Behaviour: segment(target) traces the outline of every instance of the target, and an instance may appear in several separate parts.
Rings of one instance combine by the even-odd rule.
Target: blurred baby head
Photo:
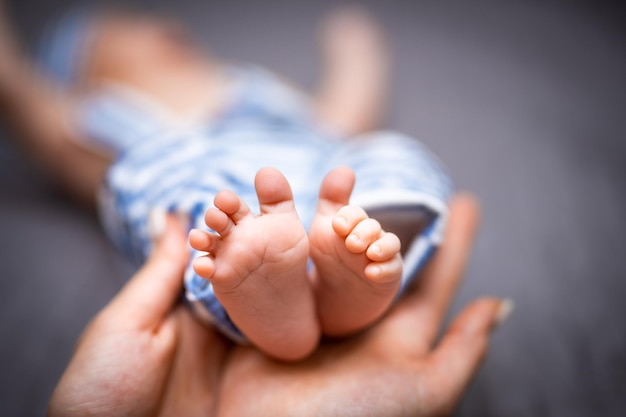
[[[52,29],[46,32],[41,47],[40,60],[44,69],[52,79],[68,88],[76,90],[93,89],[107,83],[113,83],[131,86],[137,90],[158,96],[160,90],[164,90],[206,71],[210,61],[208,55],[200,48],[181,24],[167,17],[150,15],[135,11],[115,9],[105,11],[86,7],[73,10],[63,15]]]

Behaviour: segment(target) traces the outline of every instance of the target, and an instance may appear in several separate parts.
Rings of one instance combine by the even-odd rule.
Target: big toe
[[[266,167],[258,171],[255,178],[255,187],[261,210],[262,213],[279,212],[285,212],[294,210],[293,196],[291,188],[285,176],[278,170],[274,168]]]
[[[345,167],[339,167],[331,171],[324,179],[321,185],[319,196],[320,205],[324,205],[332,207],[333,210],[337,210],[337,206],[343,206],[348,204],[355,182],[355,175],[351,168]]]

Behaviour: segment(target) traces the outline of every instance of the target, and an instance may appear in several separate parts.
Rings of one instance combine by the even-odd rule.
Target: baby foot
[[[217,234],[194,230],[190,231],[189,242],[194,249],[209,253],[194,260],[193,267],[197,274],[211,281],[215,294],[233,321],[248,338],[263,351],[280,359],[293,360],[306,356],[316,346],[319,335],[312,291],[307,275],[308,241],[305,231],[295,210],[291,189],[285,177],[275,169],[265,168],[256,173],[255,186],[261,210],[261,215],[254,215],[247,204],[235,194],[229,191],[221,191],[214,199],[215,208],[208,209],[204,218],[208,227],[214,230]]]
[[[400,254],[400,241],[396,235],[385,232],[377,221],[369,217],[362,208],[348,205],[349,198],[354,184],[354,174],[347,168],[338,168],[330,173],[325,179],[321,187],[318,209],[309,233],[310,253],[316,268],[316,295],[319,315],[323,332],[328,335],[337,336],[348,334],[362,329],[376,320],[385,312],[393,300],[399,288],[402,271],[402,262]]]

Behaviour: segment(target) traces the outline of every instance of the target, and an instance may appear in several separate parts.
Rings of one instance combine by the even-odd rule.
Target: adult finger
[[[183,275],[189,256],[187,248],[184,230],[178,221],[172,216],[166,216],[162,212],[164,218],[161,222],[162,233],[158,233],[151,255],[144,265],[126,284],[114,299],[107,306],[104,313],[109,319],[120,320],[120,325],[141,329],[153,329],[159,326],[178,298],[181,292]]]
[[[431,353],[427,363],[424,387],[428,392],[424,392],[425,397],[435,399],[435,409],[442,411],[453,411],[448,408],[456,405],[481,363],[487,351],[490,335],[493,330],[507,319],[512,311],[513,303],[509,300],[503,300],[495,298],[484,298],[473,302],[459,314],[443,337],[438,347]]]
[[[466,265],[477,228],[479,212],[478,204],[474,197],[468,194],[459,194],[452,199],[450,206],[450,212],[443,243],[418,279],[417,284],[406,293],[391,314],[391,320],[387,320],[385,329],[397,344],[405,345],[409,351],[423,353],[430,350],[439,330],[440,325],[465,271]]]
[[[215,330],[207,327],[205,323],[201,323],[194,317],[189,309],[179,306],[170,317],[176,321],[178,332],[178,342],[174,359],[165,390],[161,395],[161,408],[159,416],[206,416],[211,415],[217,401],[218,386],[226,357],[231,346],[229,342]]]

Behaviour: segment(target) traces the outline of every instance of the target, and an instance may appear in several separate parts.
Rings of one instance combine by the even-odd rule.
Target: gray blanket
[[[476,192],[483,204],[483,224],[465,282],[452,310],[456,311],[475,296],[487,294],[514,298],[517,307],[512,318],[494,337],[489,356],[458,410],[460,416],[623,416],[626,412],[626,220],[626,86],[625,31],[618,4],[599,6],[567,2],[509,2],[485,1],[460,3],[381,1],[369,3],[389,29],[396,59],[389,126],[420,138],[447,163],[458,188]],[[35,171],[8,146],[5,133],[0,150],[0,335],[0,416],[43,415],[49,395],[71,355],[74,343],[85,323],[108,301],[133,270],[103,236],[94,217],[55,194]],[[177,9],[217,53],[229,58],[260,63],[309,87],[317,76],[312,34],[317,20],[333,1],[316,2],[180,2]],[[20,26],[31,39],[54,7],[60,8],[66,1],[47,2],[42,10],[31,0],[12,3]]]

